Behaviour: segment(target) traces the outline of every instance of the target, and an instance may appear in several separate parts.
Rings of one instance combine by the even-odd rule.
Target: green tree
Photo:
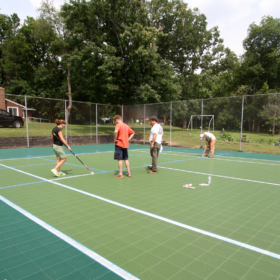
[[[268,97],[268,101],[267,104],[263,105],[263,109],[260,113],[260,115],[264,117],[267,120],[266,123],[272,126],[272,136],[274,136],[276,127],[280,127],[280,96],[278,95],[271,95]],[[278,133],[280,134],[280,128]]]
[[[82,38],[85,44],[82,50],[76,50],[77,59],[82,57],[86,60],[76,59],[76,66],[84,72],[76,71],[73,75],[73,80],[85,80],[86,90],[79,85],[75,86],[75,89],[79,90],[79,95],[91,94],[91,101],[118,104],[125,104],[162,101],[178,98],[181,90],[177,78],[174,74],[172,66],[161,58],[155,43],[155,39],[159,33],[156,28],[148,26],[148,14],[144,3],[140,1],[127,1],[123,0],[113,1],[112,0],[104,1],[71,1],[70,4],[65,4],[62,9],[62,15],[65,19],[67,27],[76,37]]]
[[[271,91],[280,91],[280,19],[269,16],[266,16],[262,18],[260,25],[255,23],[251,24],[248,30],[248,35],[243,44],[245,49],[244,60],[241,66],[239,78],[242,85],[249,85],[252,94],[259,92],[264,86],[266,84]],[[266,93],[270,92],[267,88]]]
[[[200,88],[198,72],[210,69],[220,60],[221,55],[224,51],[222,44],[222,40],[219,36],[219,32],[217,26],[207,31],[207,23],[205,15],[200,13],[198,9],[190,10],[187,4],[180,0],[166,1],[168,0],[152,0],[148,4],[151,21],[160,32],[157,38],[158,51],[163,59],[171,63],[175,72],[179,75],[182,87],[182,99],[200,98],[207,97],[208,92]]]

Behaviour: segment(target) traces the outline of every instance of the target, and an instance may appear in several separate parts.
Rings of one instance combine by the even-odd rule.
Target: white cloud
[[[62,5],[67,1],[64,0],[53,0],[53,3],[54,7],[58,9]],[[36,9],[40,7],[42,0],[30,0],[30,1],[34,8],[36,8]]]
[[[41,0],[30,0],[30,1],[34,8],[38,8],[40,6],[41,2]]]
[[[262,13],[267,15],[272,13],[274,14],[276,10],[277,11],[279,12],[280,8],[280,1],[278,0],[261,0],[258,5],[261,13]]]
[[[211,1],[207,0],[188,0],[190,1],[186,1],[184,2],[188,3],[189,8],[199,8],[201,11],[201,9],[205,9],[209,6],[212,5]]]
[[[69,1],[61,0],[54,0],[54,3],[53,1],[55,8],[59,9],[61,5],[62,5],[66,2],[67,2]]]
[[[238,55],[243,54],[243,41],[247,35],[247,30],[250,24],[254,22],[258,24],[260,23],[262,17],[266,15],[270,15],[274,17],[279,17],[280,4],[280,0],[183,0],[189,4],[190,9],[197,7],[201,13],[205,14],[208,22],[208,30],[214,26],[218,26],[220,31],[220,35],[224,40],[224,45],[234,51]]]

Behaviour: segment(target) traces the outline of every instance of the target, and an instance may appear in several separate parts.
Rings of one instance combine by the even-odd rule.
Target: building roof
[[[5,100],[10,102],[18,106],[22,107],[22,109],[26,110],[26,107],[25,106],[15,102],[6,98]],[[28,111],[36,111],[36,109],[31,108],[27,108]]]

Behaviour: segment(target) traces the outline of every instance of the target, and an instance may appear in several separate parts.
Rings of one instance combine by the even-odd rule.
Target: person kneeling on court
[[[53,141],[53,149],[56,155],[57,159],[57,163],[54,169],[50,171],[56,176],[62,176],[66,175],[65,173],[61,172],[60,168],[66,161],[67,160],[65,152],[63,148],[63,144],[67,147],[70,152],[71,150],[71,149],[64,138],[62,133],[62,129],[65,127],[66,123],[64,120],[60,120],[56,119],[55,122],[58,125],[52,130],[52,134],[51,138]]]
[[[206,132],[200,135],[201,140],[202,139],[205,138],[206,142],[206,146],[204,155],[202,156],[212,158],[214,157],[215,146],[216,138],[213,134],[209,132]],[[211,150],[211,153],[209,157],[208,155],[210,150]]]
[[[135,133],[129,126],[122,122],[122,118],[119,114],[114,117],[114,121],[116,124],[114,134],[115,151],[114,155],[114,159],[119,161],[118,162],[119,172],[117,175],[114,175],[114,178],[124,178],[122,171],[122,160],[124,160],[127,168],[128,174],[127,176],[130,177],[132,176],[130,170],[130,168],[128,158],[128,153],[129,141],[131,140]]]
[[[159,123],[158,125],[158,120],[156,116],[152,116],[149,120],[152,127],[150,133],[149,141],[150,145],[150,154],[152,158],[152,166],[148,166],[149,171],[147,172],[150,173],[156,173],[158,172],[157,168],[157,164],[158,156],[161,146],[163,135],[163,129]]]

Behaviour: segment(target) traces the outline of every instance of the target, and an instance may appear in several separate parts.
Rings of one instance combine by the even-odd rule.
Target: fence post
[[[27,140],[27,145],[28,149],[30,147],[29,142],[29,135],[28,122],[28,118],[27,103],[27,98],[25,94],[25,108],[26,122],[26,126]]]
[[[98,143],[98,107],[97,106],[98,106],[96,102],[96,143],[97,145]]]
[[[124,122],[123,113],[123,104],[122,107],[122,119]]]
[[[202,98],[201,109],[201,135],[203,132],[203,100]],[[202,138],[200,141],[201,146],[199,147],[202,148],[203,148],[202,142]]]
[[[65,99],[65,123],[67,120],[67,102]],[[66,123],[65,132],[65,137],[67,143],[67,129],[68,123]]]
[[[172,101],[170,104],[170,146],[171,148],[172,134]]]
[[[143,143],[145,146],[145,122],[146,116],[146,112],[145,103],[144,106],[144,121],[143,119],[144,123],[144,134]]]
[[[243,94],[242,101],[242,105],[241,120],[241,125],[240,140],[240,148],[239,152],[241,152],[242,139],[243,127],[243,118],[244,104],[244,96]]]
[[[91,102],[90,104],[90,142],[92,145],[92,119],[91,106]]]

